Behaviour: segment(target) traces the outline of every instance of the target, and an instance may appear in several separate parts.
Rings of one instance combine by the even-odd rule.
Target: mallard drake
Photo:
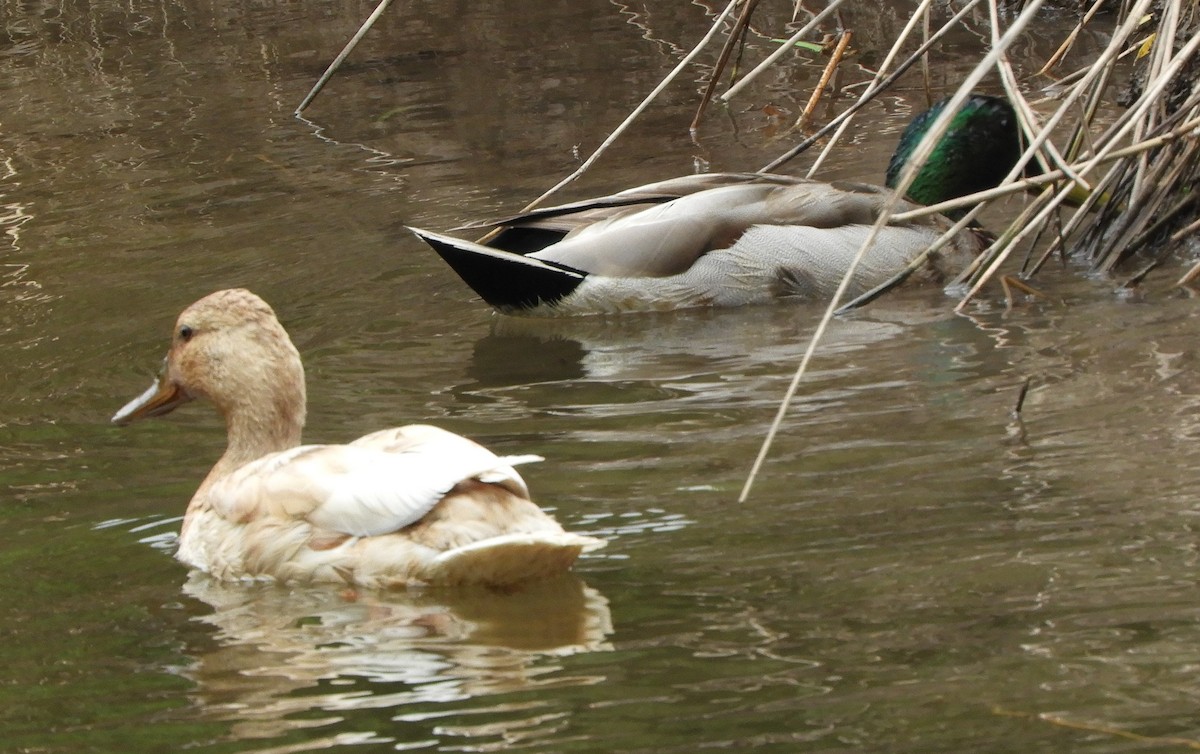
[[[346,445],[300,445],[307,403],[304,371],[298,352],[267,302],[247,290],[216,291],[191,305],[177,319],[169,352],[156,383],[111,418],[118,425],[166,413],[197,397],[211,401],[226,420],[228,441],[226,450],[190,500],[181,529],[177,557],[187,565],[221,579],[273,579],[281,581],[342,582],[368,587],[469,584],[506,585],[566,571],[581,553],[604,546],[603,540],[569,533],[529,499],[528,487],[512,466],[542,459],[535,455],[497,456],[471,440],[432,426],[414,425],[376,431]]]
[[[783,297],[825,298],[835,290],[922,136],[945,105],[945,100],[913,119],[903,134],[887,170],[887,188],[853,183],[827,183],[781,175],[716,173],[687,176],[635,188],[609,196],[534,211],[477,226],[496,229],[484,245],[411,227],[488,303],[503,313],[534,315],[584,314],[748,305]],[[929,205],[998,185],[1021,154],[1019,127],[1011,106],[1003,99],[975,94],[964,104],[907,193],[912,202]],[[889,279],[932,244],[952,223],[945,217],[936,215],[885,226],[853,275],[851,293],[863,292]],[[983,249],[983,240],[970,230],[961,232],[910,279],[940,281],[959,272]],[[913,203],[901,202],[897,213],[914,208]]]

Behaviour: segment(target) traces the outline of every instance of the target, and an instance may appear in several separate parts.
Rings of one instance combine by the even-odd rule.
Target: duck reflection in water
[[[696,374],[719,373],[731,378],[734,373],[773,364],[792,364],[822,312],[816,308],[747,307],[736,311],[690,310],[634,318],[593,318],[545,319],[500,317],[493,319],[487,332],[476,339],[462,384],[449,387],[452,392],[466,393],[549,383],[577,384],[582,382],[678,379]],[[832,324],[824,346],[827,351],[842,352],[871,347],[903,337],[910,326],[948,319],[938,291],[904,291],[889,300],[897,305],[876,305],[868,317],[840,319]]]
[[[216,628],[217,649],[196,653],[195,661],[179,671],[198,685],[194,694],[205,715],[234,722],[230,735],[236,738],[272,738],[293,729],[337,724],[339,732],[348,729],[343,717],[321,718],[311,712],[345,713],[352,710],[402,708],[413,704],[454,702],[548,685],[591,684],[597,678],[565,672],[557,658],[580,653],[612,650],[607,641],[614,628],[606,598],[570,573],[501,593],[485,589],[439,589],[401,592],[359,591],[350,599],[345,591],[331,585],[286,589],[271,584],[230,584],[194,572],[183,588],[186,594],[212,607],[213,613],[196,618]]]

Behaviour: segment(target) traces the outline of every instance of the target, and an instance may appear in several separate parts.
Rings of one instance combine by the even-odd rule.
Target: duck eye
[[[178,334],[181,341],[186,342],[192,338],[194,331],[192,327],[187,325],[184,325],[179,328]]]

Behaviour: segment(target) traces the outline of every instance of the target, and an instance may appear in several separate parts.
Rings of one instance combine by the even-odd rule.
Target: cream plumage
[[[304,373],[299,354],[269,305],[248,290],[217,291],[187,308],[179,317],[163,370],[155,384],[112,417],[119,424],[161,415],[194,398],[210,399],[227,421],[228,448],[195,493],[184,517],[177,557],[190,566],[222,579],[263,578],[285,581],[342,581],[371,588],[430,584],[510,584],[567,570],[581,552],[604,546],[603,540],[569,533],[530,500],[527,487],[512,465],[542,459],[531,455],[500,457],[466,438],[431,426],[415,425],[378,431],[346,445],[300,445],[306,406]]]

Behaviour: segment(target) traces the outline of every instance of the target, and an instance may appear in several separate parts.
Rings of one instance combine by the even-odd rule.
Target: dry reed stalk
[[[1172,243],[1177,243],[1186,237],[1193,234],[1198,230],[1200,230],[1200,218],[1199,220],[1194,221],[1172,234],[1170,239]]]
[[[1015,110],[1026,144],[1020,163],[998,188],[962,199],[891,216],[892,222],[969,206],[963,226],[989,201],[1008,194],[1040,190],[960,279],[969,287],[956,306],[961,311],[997,275],[1011,306],[1014,290],[1033,291],[1025,282],[1054,252],[1090,255],[1097,270],[1109,272],[1136,250],[1150,246],[1160,235],[1173,244],[1200,230],[1196,219],[1200,182],[1200,90],[1196,90],[1171,112],[1164,106],[1167,98],[1181,89],[1180,76],[1200,68],[1194,59],[1200,46],[1198,0],[1129,0],[1122,8],[1109,42],[1093,63],[1048,83],[1043,89],[1057,104],[1048,116],[1025,99],[1029,81],[1021,81],[1005,54],[1011,42],[1037,11],[1037,2],[1024,7],[1003,32],[998,0],[988,0],[992,45],[943,113],[947,120],[963,97],[984,75],[995,72]],[[811,169],[817,170],[858,110],[926,56],[925,52],[976,5],[970,4],[936,32],[928,33],[930,3],[922,3],[859,98],[815,133],[761,170],[772,171],[832,132],[833,136]],[[832,314],[863,304],[892,288],[923,263],[924,256],[886,283],[838,309],[838,304],[858,262],[856,257],[808,344],[738,498],[745,501]],[[1097,137],[1094,125],[1117,76],[1118,63],[1134,53],[1144,58],[1142,90],[1123,114]],[[1046,76],[1065,62],[1083,29],[1094,22],[1104,0],[1097,0],[1036,75]],[[946,124],[938,121],[918,147],[895,193],[901,196]],[[920,23],[926,27],[926,41],[892,72],[889,67]],[[1028,247],[1020,279],[1000,274],[1007,261],[1020,247]],[[1091,192],[1064,223],[1059,212],[1075,187]],[[756,74],[780,58],[781,50],[718,99],[728,102]],[[1159,250],[1126,284],[1138,283],[1162,260],[1166,248]],[[1032,252],[1043,236],[1050,236],[1047,250],[1031,266]],[[1176,283],[1185,287],[1200,277],[1199,262]],[[1024,163],[1036,159],[1042,174],[1022,178]],[[1148,37],[1140,24],[1153,12],[1158,22]],[[890,220],[886,207],[873,233]],[[1068,134],[1060,143],[1053,137]]]
[[[1010,413],[1011,419],[1019,419],[1032,381],[1032,377],[1026,377],[1018,391],[1017,397],[1015,401],[1014,406]]]
[[[730,59],[733,49],[745,39],[745,35],[749,27],[749,20],[760,0],[744,0],[744,6],[733,29],[728,36],[704,91],[701,100],[689,129],[694,138],[705,110],[712,99],[717,83]]]
[[[1097,141],[1098,153],[1107,145],[1123,142],[1132,133],[1139,144],[1156,144],[1156,149],[1142,150],[1136,159],[1125,160],[1117,165],[1109,179],[1111,199],[1092,222],[1083,225],[1080,238],[1075,245],[1075,253],[1092,258],[1094,271],[1109,273],[1152,243],[1170,243],[1173,224],[1187,225],[1190,221],[1186,214],[1191,204],[1187,196],[1200,180],[1195,138],[1186,138],[1189,125],[1200,117],[1200,93],[1195,92],[1195,80],[1185,82],[1191,93],[1172,113],[1167,110],[1172,91],[1185,84],[1180,74],[1197,68],[1195,58],[1200,47],[1200,35],[1193,35],[1172,54],[1175,44],[1166,35],[1171,29],[1180,34],[1178,2],[1173,11],[1167,13],[1155,34],[1155,44],[1160,52],[1147,62],[1147,77],[1140,97],[1130,104],[1129,110]],[[1160,258],[1171,250],[1166,246],[1153,256]],[[1171,136],[1170,143],[1155,143],[1163,136]]]
[[[844,31],[832,53],[829,61],[823,71],[822,75],[817,84],[813,89],[811,96],[792,129],[803,130],[821,98],[830,80],[840,64],[853,34],[849,31]]]
[[[1136,183],[1124,210],[1105,231],[1112,239],[1109,252],[1094,266],[1101,271],[1108,272],[1133,255],[1158,230],[1166,226],[1173,215],[1170,211],[1164,213],[1159,210],[1173,193],[1184,173],[1194,169],[1195,150],[1176,143],[1168,146],[1151,163],[1139,158],[1135,176],[1141,183],[1140,190]],[[1180,208],[1184,208],[1192,203],[1194,196],[1182,197]]]
[[[968,96],[1035,16],[1043,0],[1030,0],[975,69],[971,71],[930,126],[916,147],[889,199],[882,206],[878,217],[849,266],[813,334],[770,426],[738,498],[739,503],[747,499],[809,364],[824,333],[840,305],[855,271],[880,230],[889,222],[895,207],[931,154],[933,149]],[[990,0],[990,6],[995,6],[997,0]]]
[[[1200,276],[1200,261],[1198,261],[1172,286],[1178,288],[1188,289],[1193,280]],[[1193,232],[1200,227],[1200,219],[1188,228],[1189,232]]]
[[[848,116],[841,121],[832,135],[807,172],[806,177],[813,178],[851,124],[854,111],[874,98],[873,92],[882,91],[881,83],[887,78],[886,72],[890,70],[894,61],[899,57],[904,46],[916,27],[917,23],[921,22],[924,30],[924,42],[920,49],[927,51],[932,44],[929,32],[930,9],[934,0],[922,0],[899,34],[876,71],[872,79]],[[923,51],[910,56],[910,60],[927,59]],[[975,4],[969,2],[963,10],[964,15]],[[947,29],[957,21],[952,19],[942,27]]]
[[[393,0],[381,0],[376,8],[338,55],[334,59],[310,91],[295,110],[294,114],[299,116],[319,93],[340,66],[387,8]]]
[[[1000,276],[1010,306],[1014,290],[1033,291],[1025,282],[1054,252],[1090,255],[1097,270],[1109,271],[1129,255],[1129,251],[1152,244],[1161,234],[1174,244],[1200,229],[1200,220],[1193,220],[1200,188],[1200,90],[1177,97],[1183,73],[1200,69],[1194,59],[1200,46],[1200,0],[1127,0],[1108,44],[1093,63],[1046,84],[1042,91],[1058,104],[1049,115],[1040,114],[1046,99],[1036,109],[1026,98],[1029,82],[1019,80],[1006,52],[1037,14],[1043,0],[1031,0],[1003,27],[999,0],[986,0],[992,43],[915,149],[890,202],[883,209],[817,325],[776,413],[738,498],[746,500],[810,362],[833,316],[884,294],[922,264],[928,255],[969,223],[989,201],[1018,192],[1040,191],[959,279],[969,288],[955,307],[960,311],[996,276],[1019,246],[1029,246],[1019,278]],[[985,76],[995,73],[1013,106],[1026,144],[1019,162],[1000,187],[951,202],[894,214],[894,209],[964,99]],[[815,133],[761,169],[760,173],[776,169],[827,136],[833,134],[809,172],[814,173],[846,130],[855,113],[901,77],[984,0],[968,0],[939,28],[931,32],[932,0],[922,0],[860,96]],[[966,215],[923,256],[887,283],[839,307],[857,265],[884,224],[969,206]],[[1118,62],[1132,54],[1145,58],[1142,89],[1123,114],[1097,137],[1093,126],[1116,76]],[[739,3],[732,0],[706,36],[576,171],[530,204],[529,210],[581,175],[710,42]],[[789,48],[837,10],[845,0],[833,0],[806,25],[714,101],[728,103],[762,72],[787,55]],[[1036,75],[1045,76],[1063,64],[1083,29],[1093,22],[1105,0],[1096,0]],[[747,0],[702,100],[694,127],[739,36],[748,24],[755,0]],[[1059,210],[1075,186],[1092,192],[1063,224]],[[1151,37],[1137,38],[1141,21],[1157,7],[1159,19]],[[837,62],[836,54],[804,112],[810,113]],[[1052,235],[1048,248],[1031,267],[1032,252],[1043,235]],[[1175,284],[1184,288],[1200,276],[1199,262]],[[913,53],[901,56],[919,27],[924,37]],[[1162,259],[1159,253],[1130,280],[1139,281]],[[1030,160],[1039,164],[1042,174],[1022,177]],[[1171,110],[1165,105],[1170,96],[1184,99]],[[1051,137],[1067,133],[1062,150]]]
[[[1119,27],[1098,62],[1066,81],[1060,80],[1059,108],[1042,124],[1020,90],[1018,79],[1004,56],[1016,21],[1001,38],[999,15],[995,1],[989,4],[993,33],[992,55],[986,56],[973,73],[994,68],[1015,108],[1028,144],[1021,161],[1040,155],[1044,165],[1054,168],[1035,178],[1019,179],[1018,169],[986,199],[1068,178],[1068,182],[1056,188],[1046,188],[999,236],[966,277],[971,287],[956,306],[959,311],[997,274],[1014,250],[1029,238],[1057,228],[1056,246],[1062,247],[1070,233],[1082,228],[1105,239],[1103,258],[1110,267],[1120,260],[1116,250],[1144,245],[1175,218],[1185,218],[1195,209],[1194,191],[1178,196],[1180,185],[1189,175],[1200,186],[1200,149],[1197,145],[1200,109],[1196,104],[1172,121],[1164,122],[1160,104],[1168,87],[1193,58],[1200,43],[1198,34],[1178,40],[1175,33],[1185,27],[1179,0],[1165,0],[1174,6],[1164,13],[1154,40],[1157,46],[1140,99],[1099,138],[1089,139],[1090,127],[1119,60],[1151,5],[1150,0],[1139,0],[1127,6]],[[867,302],[894,286],[922,262],[918,259],[909,270],[840,309],[834,307],[845,289],[840,288],[809,343],[766,436],[738,500],[746,500],[831,314]],[[1057,209],[1069,195],[1074,183],[1094,192],[1064,228],[1059,222]],[[1086,212],[1098,203],[1132,217],[1118,232],[1106,231]],[[1065,156],[1048,140],[1054,129],[1071,122],[1070,115],[1076,115]],[[978,197],[894,216],[894,220],[975,203],[974,213],[982,206]],[[1011,288],[1024,289],[1028,286],[1017,278],[1000,278],[1011,304]],[[1073,40],[1069,39],[1042,69],[1049,70],[1060,63]],[[1116,166],[1089,187],[1090,175],[1106,164]],[[918,149],[906,173],[914,173],[927,157]],[[1177,283],[1184,286],[1200,276],[1200,262]],[[1132,279],[1139,282],[1160,260],[1155,258]],[[1181,223],[1188,234],[1200,229],[1200,221]],[[1095,16],[1095,5],[1081,22],[1081,27]],[[896,193],[902,194],[908,182],[902,179]],[[1102,192],[1109,192],[1107,202],[1101,202]]]
[[[720,102],[727,103],[760,74],[772,66],[792,50],[794,45],[805,37],[823,21],[837,10],[845,0],[832,0],[827,7],[817,14],[803,27],[792,35],[761,63],[753,69],[724,93],[715,99]]]
[[[1121,56],[1123,47],[1131,42],[1142,13],[1150,6],[1147,2],[1134,5],[1097,65],[1075,83],[1073,93],[1084,99],[1086,117],[1078,124],[1069,149],[1089,155],[1080,164],[1079,175],[1085,175],[1101,164],[1112,163],[1115,167],[1096,184],[1093,195],[1060,230],[1037,264],[1023,273],[1028,278],[1056,250],[1065,251],[1068,237],[1082,229],[1082,241],[1073,245],[1073,254],[1092,245],[1096,269],[1107,272],[1149,241],[1155,230],[1167,231],[1166,225],[1153,222],[1170,195],[1180,189],[1182,179],[1190,172],[1195,173],[1192,145],[1185,138],[1185,129],[1173,128],[1164,142],[1157,137],[1168,123],[1161,123],[1156,131],[1146,131],[1156,123],[1153,104],[1160,101],[1165,88],[1195,54],[1197,41],[1193,36],[1175,55],[1170,54],[1175,45],[1164,44],[1153,77],[1146,85],[1142,98],[1103,135],[1093,140],[1080,139],[1096,110],[1096,104],[1114,70],[1112,63]],[[1032,220],[1027,216],[1020,219],[1029,227],[1022,235],[1041,234],[1059,220],[1052,208],[1064,198],[1059,193]],[[971,289],[958,305],[959,311],[999,269],[1009,251],[996,253],[994,248],[988,266],[974,278]],[[1160,150],[1165,143],[1183,139],[1182,158]],[[1167,213],[1184,217],[1191,205],[1178,201]],[[1165,249],[1131,281],[1140,281],[1159,261]],[[1165,154],[1172,167],[1153,169],[1147,160],[1162,160]],[[1099,214],[1089,216],[1087,212],[1096,204],[1103,204]],[[1116,146],[1131,139],[1133,143],[1128,149]],[[1177,20],[1178,9],[1167,15]],[[1152,137],[1138,140],[1138,133]],[[1114,223],[1120,226],[1121,232],[1114,232]],[[1176,23],[1168,18],[1168,27]],[[1058,112],[1065,112],[1068,102]]]
[[[1046,227],[1046,223],[1057,216],[1055,210],[1067,198],[1070,188],[1054,193],[1044,193],[1035,200],[1035,206],[1025,212],[1001,234],[1001,240],[985,251],[976,265],[959,279],[969,283],[969,289],[956,306],[956,311],[961,311],[982,289],[998,271],[1013,252],[1016,244],[1031,236],[1039,236]],[[1033,136],[1035,147],[1040,139],[1044,139],[1075,108],[1078,101],[1103,87],[1111,71],[1108,65],[1102,64],[1093,67],[1065,92],[1062,103],[1047,121],[1041,132]],[[1069,168],[1055,152],[1051,152],[1060,173],[1069,173],[1073,180],[1086,188],[1086,175],[1101,162],[1089,162],[1078,168]],[[1115,61],[1122,43],[1136,28],[1136,23],[1127,21],[1113,37],[1113,41],[1102,56],[1101,60]],[[1012,79],[1004,76],[1002,71],[1002,77],[1017,107],[1019,118],[1031,115],[1024,100],[1016,90]],[[1077,135],[1086,132],[1088,120],[1096,112],[1093,102],[1083,108],[1089,116],[1075,126]],[[1148,8],[1151,0],[1141,0],[1133,8],[1134,12]],[[1077,137],[1072,139],[1072,152],[1077,151],[1083,140]],[[1027,135],[1031,134],[1028,123],[1022,122]]]
[[[716,19],[707,33],[702,39],[625,119],[577,169],[527,205],[522,211],[526,212],[536,207],[548,198],[584,174],[650,104],[691,63],[716,35],[726,20],[736,7],[740,0],[731,0],[724,10]]]
[[[881,79],[877,79],[854,103],[816,132],[771,162],[761,168],[756,172],[770,172],[780,167],[805,151],[822,138],[831,132],[841,128],[860,109],[893,84],[937,42],[954,27],[957,23],[983,0],[967,0],[954,16],[899,65],[896,70]]]
[[[1090,23],[1098,12],[1109,4],[1106,0],[1096,0],[1056,51],[1036,74],[1038,76],[1047,76],[1050,70],[1056,67],[1062,60],[1073,46],[1083,28]]]

